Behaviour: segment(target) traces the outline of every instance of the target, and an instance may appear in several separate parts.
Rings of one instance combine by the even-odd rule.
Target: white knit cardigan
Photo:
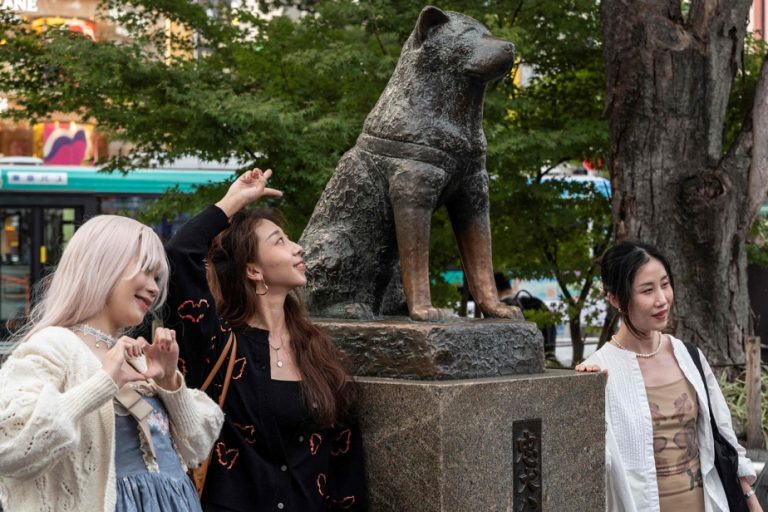
[[[118,390],[113,380],[102,368],[100,362],[81,339],[70,330],[59,327],[48,327],[17,346],[0,370],[0,499],[5,510],[11,512],[25,512],[114,511],[116,506],[114,396]],[[172,427],[172,436],[179,454],[189,467],[196,467],[207,455],[223,423],[223,415],[217,404],[200,391],[188,389],[184,384],[173,393],[159,388],[158,395],[166,407]]]
[[[636,355],[611,344],[606,344],[587,359],[586,363],[594,363],[608,370],[605,402],[606,426],[606,480],[607,510],[611,512],[659,512],[659,499],[653,445],[653,425],[644,383]],[[706,392],[701,377],[683,342],[669,335],[674,355],[684,376],[696,391],[699,409],[697,424],[699,452],[704,489],[705,512],[727,512],[728,508],[725,494],[714,464],[713,438]],[[730,413],[717,381],[703,354],[699,351],[715,418],[719,432],[737,449],[739,456],[738,475],[754,482],[756,475],[750,459],[746,457],[744,448],[739,445],[733,431]]]

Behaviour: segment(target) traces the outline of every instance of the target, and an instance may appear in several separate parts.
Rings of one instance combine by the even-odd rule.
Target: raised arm
[[[272,175],[271,168],[263,172],[259,169],[255,169],[244,173],[232,184],[225,195],[216,205],[226,214],[228,218],[232,216],[240,210],[256,201],[262,197],[281,197],[283,192],[266,186],[269,179]]]
[[[176,331],[180,349],[179,365],[190,387],[199,387],[227,339],[228,330],[216,313],[214,299],[207,282],[205,260],[211,242],[215,236],[228,227],[228,219],[242,208],[264,196],[280,197],[281,192],[265,187],[272,171],[262,172],[258,169],[246,172],[235,181],[221,200],[207,208],[180,228],[174,236],[165,246],[171,267],[167,304],[164,317],[165,326]]]

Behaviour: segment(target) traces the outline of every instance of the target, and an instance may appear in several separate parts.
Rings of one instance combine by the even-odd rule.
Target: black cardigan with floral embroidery
[[[356,419],[350,418],[337,428],[320,430],[309,423],[297,432],[281,432],[272,412],[279,406],[271,395],[268,332],[258,328],[235,329],[238,345],[232,379],[224,407],[225,421],[220,437],[215,443],[202,503],[238,511],[316,512],[331,510],[362,511],[367,509],[362,443]],[[164,318],[165,325],[176,330],[180,348],[179,365],[190,387],[200,387],[228,339],[229,329],[216,314],[214,301],[205,277],[205,259],[211,239],[228,226],[228,218],[219,207],[210,206],[183,226],[167,244],[166,248],[171,267],[168,298]],[[226,363],[219,371],[208,391],[215,400],[221,388],[225,373]]]

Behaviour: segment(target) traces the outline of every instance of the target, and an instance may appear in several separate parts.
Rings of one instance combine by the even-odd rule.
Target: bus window
[[[76,220],[76,208],[45,208],[43,211],[43,231],[42,244],[40,250],[40,260],[41,264],[44,268],[56,264],[59,260],[64,249],[74,233]]]
[[[28,313],[30,296],[31,244],[30,237],[31,209],[25,208],[1,208],[0,213],[0,224],[3,228],[0,232],[0,319],[4,325],[6,321],[25,317]]]

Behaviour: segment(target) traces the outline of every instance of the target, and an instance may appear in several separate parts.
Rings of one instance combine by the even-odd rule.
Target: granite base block
[[[464,319],[440,323],[430,322],[414,322],[407,318],[390,318],[377,321],[338,320],[334,319],[313,319],[314,323],[330,335],[352,363],[351,374],[362,376],[439,380],[476,378],[538,373],[544,370],[543,336],[534,323],[519,320],[491,319],[474,320]]]
[[[549,371],[536,375],[430,382],[359,377],[362,428],[365,447],[371,512],[391,512],[598,511],[604,509],[604,377],[599,374],[576,374],[570,371]]]

